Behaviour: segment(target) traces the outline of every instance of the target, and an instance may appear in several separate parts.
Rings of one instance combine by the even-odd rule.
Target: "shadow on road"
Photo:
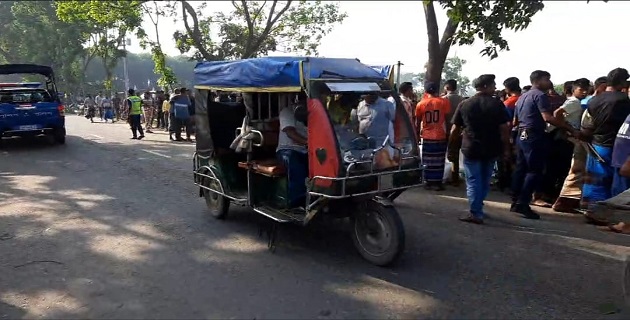
[[[0,152],[0,310],[0,316],[35,318],[336,318],[529,318],[537,317],[592,318],[601,315],[597,305],[617,300],[621,295],[614,259],[576,248],[544,234],[517,232],[504,221],[494,226],[477,227],[453,222],[460,208],[455,200],[445,205],[433,197],[414,192],[401,197],[400,209],[407,228],[407,252],[400,264],[390,270],[369,265],[356,254],[343,224],[330,225],[322,224],[309,228],[287,227],[282,229],[279,247],[274,255],[267,251],[265,240],[258,238],[259,217],[244,209],[234,209],[226,221],[211,220],[192,183],[191,162],[148,157],[138,146],[115,143],[104,144],[69,135],[66,146],[8,145]],[[435,207],[435,217],[417,214],[416,210]],[[163,146],[151,145],[157,151]]]

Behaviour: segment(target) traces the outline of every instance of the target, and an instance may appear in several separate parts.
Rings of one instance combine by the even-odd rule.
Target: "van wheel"
[[[228,214],[229,210],[230,200],[224,196],[218,193],[202,188],[205,201],[210,213],[215,219],[222,220],[226,218]],[[208,179],[204,181],[204,185],[205,185],[214,190],[219,190],[220,187],[217,181]],[[210,182],[207,181],[210,180]]]
[[[387,266],[393,264],[399,258],[405,247],[405,233],[402,221],[397,211],[394,207],[387,207],[371,201],[367,206],[357,210],[352,219],[352,237],[354,245],[364,259],[375,265],[380,266]]]
[[[53,134],[54,141],[59,144],[65,144],[65,142],[66,134],[65,129],[57,129]]]

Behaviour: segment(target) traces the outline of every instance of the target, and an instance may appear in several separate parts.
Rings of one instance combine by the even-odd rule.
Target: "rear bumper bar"
[[[40,128],[42,129],[30,130],[9,130],[0,132],[0,137],[26,136],[41,135],[52,134],[55,130],[55,128]]]

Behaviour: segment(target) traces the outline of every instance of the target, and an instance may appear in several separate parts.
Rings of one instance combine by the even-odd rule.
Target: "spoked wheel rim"
[[[205,189],[204,190],[205,194],[206,192],[206,197],[205,197],[208,207],[213,210],[218,210],[219,208],[219,194],[215,192]],[[217,190],[219,186],[217,182],[213,180],[208,184],[209,189]]]
[[[355,217],[354,230],[356,239],[363,250],[373,256],[381,256],[385,254],[389,251],[393,241],[392,236],[392,227],[382,213],[374,210],[370,210]]]

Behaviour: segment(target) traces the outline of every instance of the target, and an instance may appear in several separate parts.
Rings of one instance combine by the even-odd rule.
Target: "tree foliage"
[[[193,57],[198,60],[218,60],[248,58],[264,55],[272,51],[289,52],[296,52],[308,55],[318,55],[317,49],[322,38],[331,31],[334,26],[345,19],[346,14],[339,11],[338,4],[319,1],[232,1],[233,11],[228,14],[218,13],[212,16],[205,17],[193,8],[188,1],[179,1],[183,19],[186,30],[174,32],[178,48],[183,53],[193,52]],[[218,37],[213,37],[213,31],[217,33]]]
[[[441,77],[441,81],[443,84],[446,80],[453,79],[457,80],[459,93],[465,96],[471,87],[471,83],[470,79],[462,74],[463,67],[467,62],[467,61],[456,56],[446,59]],[[400,82],[411,82],[416,87],[422,87],[423,82],[426,77],[426,72],[421,72],[419,73],[402,73],[400,77]]]
[[[86,1],[74,0],[70,1],[57,1],[57,16],[63,21],[70,23],[82,24],[89,27],[89,32],[85,35],[84,39],[88,45],[89,52],[101,58],[106,71],[105,85],[108,90],[112,90],[112,69],[116,67],[120,58],[124,57],[126,52],[123,48],[128,34],[139,29],[143,21],[140,1],[100,1],[96,0]]]
[[[533,16],[544,8],[543,0],[512,0],[500,1],[478,0],[461,1],[453,0],[425,0],[423,3],[427,27],[429,60],[427,64],[427,80],[438,81],[450,48],[453,44],[464,45],[471,45],[477,40],[484,41],[485,47],[480,53],[492,59],[496,58],[499,51],[510,49],[507,41],[501,33],[505,30],[519,31],[528,27]],[[434,4],[435,2],[446,11],[448,22],[440,38]]]
[[[135,87],[139,90],[154,89],[154,86],[147,87],[147,82],[154,84],[159,83],[162,75],[155,72],[155,64],[153,60],[154,56],[150,53],[143,53],[139,54],[127,53],[127,66],[129,70],[133,70],[133,72],[129,72],[129,83],[131,88]],[[192,87],[194,74],[193,72],[196,62],[192,61],[186,56],[178,56],[176,57],[166,56],[165,63],[173,70],[174,76],[177,80],[173,85],[175,87],[181,86],[188,87]],[[86,70],[85,75],[85,79],[86,85],[85,92],[91,93],[95,93],[104,89],[104,80],[106,76],[104,67],[99,57],[95,57],[95,63],[91,63]],[[112,90],[121,92],[126,90],[124,83],[124,75],[122,63],[119,63],[112,71],[113,75],[112,80]],[[163,88],[169,89],[168,86]]]
[[[142,28],[138,28],[137,34],[143,49],[150,47],[150,50],[154,64],[154,73],[161,75],[157,82],[160,87],[165,88],[172,88],[173,85],[177,83],[177,79],[173,70],[166,62],[166,56],[163,51],[160,39],[159,26],[160,18],[166,16],[166,11],[162,8],[160,6],[158,1],[144,2],[141,7],[145,14],[145,16],[148,16],[154,28],[155,35],[155,39],[151,40]]]
[[[56,15],[56,7],[54,1],[0,1],[0,55],[0,62],[7,63],[30,63],[48,65],[52,66],[56,73],[62,89],[78,85],[81,80],[81,61],[84,54],[84,49],[82,45],[82,36],[87,26],[68,23],[59,20]]]

